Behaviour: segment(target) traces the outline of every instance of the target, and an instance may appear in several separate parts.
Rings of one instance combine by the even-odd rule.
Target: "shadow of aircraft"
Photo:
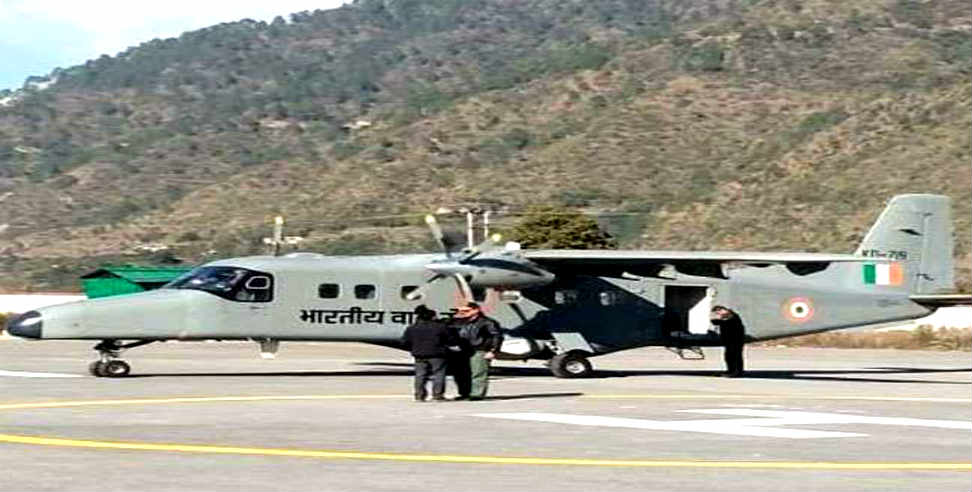
[[[909,379],[900,379],[889,377],[877,377],[886,375],[926,373],[972,372],[972,368],[945,369],[904,368],[900,369],[888,368],[866,368],[849,370],[747,370],[740,379],[769,379],[856,382],[887,383],[930,384],[972,385],[972,381],[919,380]],[[687,371],[649,370],[647,371],[602,371],[614,374],[603,377],[651,376],[687,376],[722,377],[723,371]]]
[[[747,371],[742,379],[777,379],[838,381],[851,382],[946,384],[972,385],[972,381],[943,381],[913,380],[873,377],[880,375],[938,373],[972,372],[972,367],[966,368],[906,368],[880,367],[845,370],[755,370]],[[723,371],[718,370],[596,370],[589,379],[618,378],[644,376],[679,376],[702,377],[722,377]],[[552,377],[546,368],[538,367],[524,367],[494,366],[491,370],[491,374],[499,378],[510,377]],[[411,369],[411,363],[363,362],[355,365],[407,367]],[[853,377],[856,373],[867,377]]]
[[[748,370],[741,379],[766,379],[852,382],[965,385],[972,385],[972,381],[955,381],[900,379],[880,376],[892,376],[896,374],[928,374],[972,372],[972,367],[960,368],[877,367],[873,368],[830,370]],[[384,362],[359,362],[354,365],[376,367],[374,370],[349,371],[345,370],[331,371],[224,372],[132,374],[128,378],[169,377],[324,377],[413,376],[413,367],[412,363]],[[606,369],[595,371],[593,375],[586,379],[598,379],[657,376],[715,377],[722,377],[723,371],[716,370],[615,370]],[[498,379],[526,377],[552,377],[548,369],[541,367],[526,367],[494,366],[491,370],[491,374]]]

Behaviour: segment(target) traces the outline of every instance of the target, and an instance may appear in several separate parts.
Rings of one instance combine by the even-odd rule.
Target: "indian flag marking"
[[[879,264],[863,264],[863,279],[865,284],[884,285],[890,285],[894,286],[903,284],[903,271],[900,263],[883,263]]]

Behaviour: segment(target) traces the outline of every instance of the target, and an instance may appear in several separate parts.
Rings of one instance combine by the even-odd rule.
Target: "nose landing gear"
[[[155,340],[142,340],[126,344],[122,344],[115,340],[104,340],[98,344],[94,348],[99,354],[99,360],[91,362],[88,367],[90,374],[97,377],[110,377],[115,378],[128,376],[131,369],[130,365],[119,358],[121,351],[155,342]]]

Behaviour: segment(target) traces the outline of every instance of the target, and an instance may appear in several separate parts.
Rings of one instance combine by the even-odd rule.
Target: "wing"
[[[538,265],[555,273],[585,274],[620,277],[626,274],[647,277],[662,277],[666,268],[672,268],[683,274],[727,279],[725,271],[735,266],[765,267],[772,265],[784,265],[795,274],[804,275],[823,270],[832,262],[883,262],[888,260],[851,255],[807,253],[725,252],[699,251],[603,250],[524,250],[521,255]]]

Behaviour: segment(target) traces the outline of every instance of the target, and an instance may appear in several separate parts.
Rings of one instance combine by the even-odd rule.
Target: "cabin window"
[[[268,302],[272,300],[272,281],[269,276],[261,274],[254,274],[247,279],[239,290],[237,290],[234,296],[234,300],[248,302]]]
[[[599,299],[600,303],[604,306],[608,306],[615,305],[619,303],[621,298],[617,292],[609,291],[604,291],[599,294]]]
[[[340,287],[338,284],[330,283],[326,283],[318,285],[318,297],[324,299],[334,299],[339,297],[340,293]]]
[[[401,287],[400,294],[401,299],[406,300],[419,300],[425,297],[422,292],[417,292],[419,286],[413,285],[407,285]],[[413,298],[408,297],[414,293],[412,292],[416,292]]]
[[[228,300],[243,302],[270,302],[273,298],[273,276],[267,273],[231,266],[213,266],[197,268],[165,285],[163,288],[197,290],[209,293]]]
[[[572,304],[578,301],[578,291],[570,289],[568,290],[558,290],[554,292],[554,300],[555,304],[562,305]]]
[[[355,286],[354,290],[355,298],[360,299],[375,299],[377,296],[377,290],[375,285],[367,284],[360,284]]]

